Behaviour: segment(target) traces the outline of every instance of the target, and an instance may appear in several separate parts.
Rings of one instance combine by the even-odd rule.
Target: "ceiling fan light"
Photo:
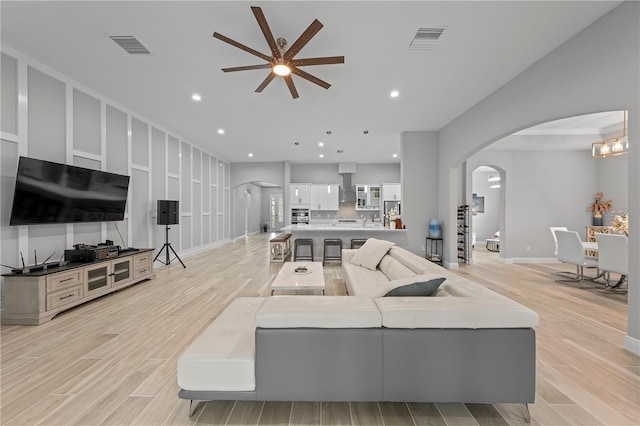
[[[288,65],[282,64],[276,64],[273,68],[273,72],[277,75],[282,76],[286,76],[290,75],[291,71],[291,70]]]

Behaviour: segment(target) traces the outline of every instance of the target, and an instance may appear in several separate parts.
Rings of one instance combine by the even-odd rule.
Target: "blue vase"
[[[432,219],[429,224],[429,236],[432,238],[440,238],[441,234],[441,227],[439,221],[436,219]]]

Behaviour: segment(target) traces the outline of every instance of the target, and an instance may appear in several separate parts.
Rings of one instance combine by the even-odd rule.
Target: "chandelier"
[[[626,133],[627,129],[627,111],[624,111],[623,127],[623,131],[622,135],[609,138],[596,142],[592,143],[592,157],[597,158],[602,158],[616,156],[626,154],[628,153],[628,137]]]

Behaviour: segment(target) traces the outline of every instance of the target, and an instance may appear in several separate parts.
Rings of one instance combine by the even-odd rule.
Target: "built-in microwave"
[[[309,209],[307,208],[292,208],[291,211],[291,223],[294,224],[308,224],[309,222]]]

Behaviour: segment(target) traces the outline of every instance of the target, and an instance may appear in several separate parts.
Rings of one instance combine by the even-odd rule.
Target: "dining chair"
[[[576,231],[561,231],[559,230],[555,232],[558,243],[558,252],[557,257],[560,262],[572,264],[576,265],[577,269],[576,273],[569,276],[565,279],[555,281],[559,282],[579,282],[586,278],[584,274],[584,268],[598,268],[598,260],[597,258],[586,255],[585,250],[579,235]]]
[[[605,273],[606,288],[617,288],[625,281],[628,274],[628,237],[621,234],[603,234],[599,233],[595,235],[598,246],[598,268]],[[610,272],[621,274],[619,281],[613,286],[610,285]]]
[[[558,251],[558,242],[556,234],[556,231],[568,231],[568,227],[549,227],[551,234],[552,235],[555,247],[554,251],[554,255],[557,259]],[[557,275],[575,275],[571,272],[567,271],[558,271],[556,272],[552,272],[552,274]]]
[[[558,252],[558,242],[557,237],[555,232],[559,230],[560,231],[568,231],[568,227],[549,227],[551,233],[555,244],[554,256],[557,256]]]

